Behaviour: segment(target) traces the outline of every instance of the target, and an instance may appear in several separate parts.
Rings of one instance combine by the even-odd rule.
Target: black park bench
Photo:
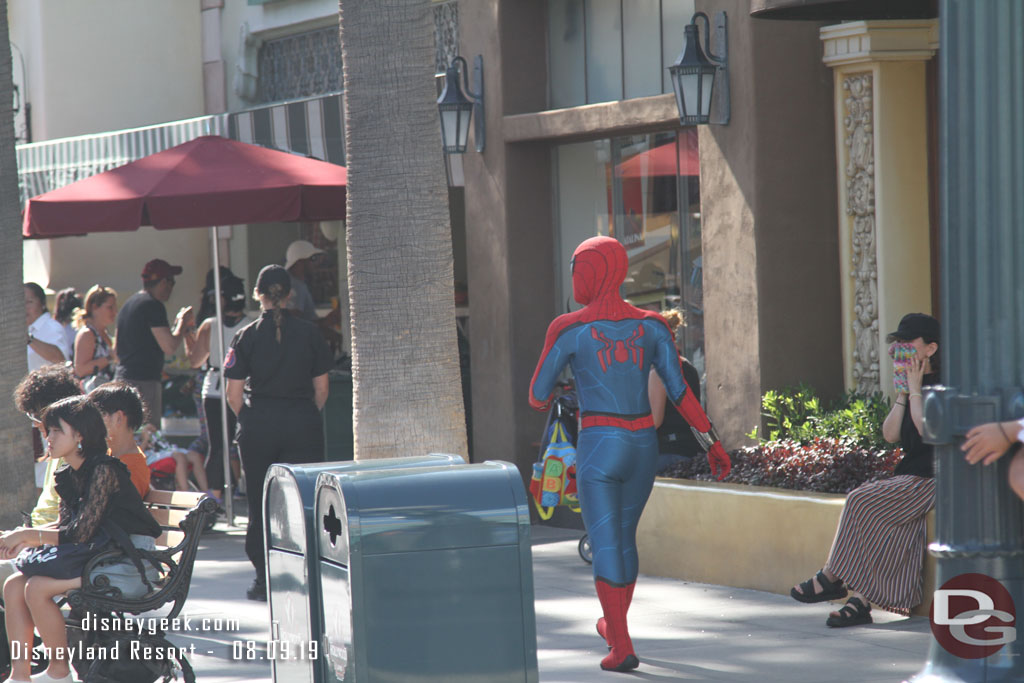
[[[72,609],[68,618],[68,641],[72,650],[91,654],[92,658],[82,658],[74,662],[79,677],[87,683],[130,680],[142,683],[183,679],[187,683],[194,683],[195,676],[183,650],[167,641],[163,628],[150,628],[155,624],[168,623],[179,615],[187,598],[200,538],[218,509],[217,501],[201,493],[152,489],[143,501],[163,530],[154,550],[141,552],[143,564],[150,578],[149,586],[143,586],[134,564],[120,548],[108,549],[89,561],[83,571],[82,588],[68,593],[65,600]],[[115,562],[123,571],[127,568],[138,590],[131,596],[124,593],[105,571]],[[157,618],[144,620],[145,628],[129,628],[136,622],[129,616],[158,611]],[[117,659],[108,656],[116,651]]]

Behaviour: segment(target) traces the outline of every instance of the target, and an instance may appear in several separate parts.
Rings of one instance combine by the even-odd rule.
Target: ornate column
[[[837,165],[838,177],[841,286],[845,387],[863,391],[892,390],[892,369],[886,353],[885,335],[896,328],[901,316],[911,311],[931,313],[930,221],[928,191],[927,104],[925,63],[934,55],[937,44],[937,20],[855,21],[821,28],[825,63],[834,69]]]

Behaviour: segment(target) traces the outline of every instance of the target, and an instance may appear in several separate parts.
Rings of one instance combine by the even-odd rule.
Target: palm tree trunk
[[[12,104],[13,98],[12,65],[8,27],[7,0],[0,0],[0,445],[0,468],[5,473],[0,479],[0,528],[8,529],[21,521],[19,511],[29,509],[34,501],[34,476],[30,458],[31,448],[30,425],[24,416],[18,414],[10,398],[14,387],[27,372],[26,337],[27,333],[23,303],[22,242]]]
[[[339,0],[344,82],[348,179],[347,240],[353,359],[355,458],[366,459],[444,452],[467,455],[467,444],[455,324],[452,251],[447,189],[433,72],[434,36],[431,3],[427,0]]]

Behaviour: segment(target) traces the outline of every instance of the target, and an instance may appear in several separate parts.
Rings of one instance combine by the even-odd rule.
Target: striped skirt
[[[848,495],[826,566],[831,573],[842,579],[849,588],[859,592],[878,607],[906,616],[922,599],[922,565],[926,539],[926,513],[933,508],[935,499],[935,480],[907,474],[866,484],[852,491]]]

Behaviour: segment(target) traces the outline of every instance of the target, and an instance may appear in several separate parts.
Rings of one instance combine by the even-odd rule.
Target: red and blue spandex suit
[[[632,307],[618,293],[627,273],[628,258],[619,241],[605,236],[585,240],[574,252],[572,280],[575,300],[585,308],[556,318],[548,328],[545,344],[530,386],[530,404],[538,410],[546,410],[558,377],[567,364],[572,368],[581,412],[581,428],[577,446],[577,483],[582,513],[593,548],[595,584],[606,617],[597,626],[614,650],[602,664],[605,669],[628,670],[638,665],[625,625],[625,616],[638,572],[638,558],[635,539],[638,522],[654,483],[658,446],[647,393],[649,371],[653,365],[664,384],[668,396],[708,450],[713,472],[723,478],[731,466],[708,418],[685,383],[671,331],[661,315]]]

